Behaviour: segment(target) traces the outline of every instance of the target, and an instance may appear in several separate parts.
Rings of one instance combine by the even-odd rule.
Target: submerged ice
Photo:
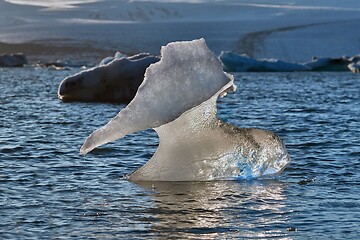
[[[133,99],[126,108],[122,109],[110,122],[90,135],[85,141],[80,150],[81,154],[85,154],[97,147],[120,138],[128,134],[142,130],[151,128],[155,129],[160,139],[158,148],[153,157],[143,166],[128,177],[131,181],[196,181],[244,179],[279,174],[291,160],[282,141],[273,133],[266,130],[238,128],[228,124],[217,118],[216,100],[220,96],[224,96],[229,91],[235,90],[232,76],[223,72],[221,64],[217,58],[207,47],[204,39],[194,40],[195,41],[170,43],[161,49],[161,60],[147,68],[144,80]]]

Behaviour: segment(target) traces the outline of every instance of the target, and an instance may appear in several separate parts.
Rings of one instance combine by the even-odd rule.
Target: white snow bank
[[[58,44],[88,44],[108,49],[114,49],[129,53],[146,52],[158,55],[159,47],[169,42],[179,40],[188,40],[202,37],[206,39],[211,50],[218,54],[222,51],[234,51],[238,53],[243,53],[256,58],[274,58],[296,62],[305,61],[314,56],[323,57],[329,57],[347,55],[356,55],[359,51],[359,43],[357,34],[360,18],[360,1],[356,0],[339,1],[281,0],[264,1],[260,0],[180,1],[140,1],[110,0],[79,4],[71,4],[74,8],[50,8],[16,5],[0,0],[0,42],[5,42],[54,41]],[[51,2],[38,0],[38,2]]]

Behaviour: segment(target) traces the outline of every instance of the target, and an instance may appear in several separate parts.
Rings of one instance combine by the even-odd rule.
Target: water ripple
[[[79,155],[79,149],[86,136],[113,117],[124,106],[109,104],[75,103],[61,103],[56,96],[58,83],[73,72],[52,71],[43,69],[24,68],[20,69],[2,69],[0,73],[0,107],[2,114],[0,126],[0,208],[2,219],[0,226],[0,239],[65,238],[80,238],[161,239],[178,238],[185,239],[268,238],[291,239],[356,238],[359,234],[360,205],[359,198],[360,170],[359,85],[358,76],[344,73],[251,73],[236,75],[237,92],[219,100],[219,116],[237,126],[262,128],[274,131],[284,140],[292,158],[290,166],[276,179],[229,182],[181,183],[146,183],[136,184],[126,181],[122,176],[135,170],[146,162],[156,150],[158,139],[154,131],[142,131],[97,149],[85,157]]]

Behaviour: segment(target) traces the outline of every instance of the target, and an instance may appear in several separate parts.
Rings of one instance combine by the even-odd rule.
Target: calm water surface
[[[85,137],[116,115],[122,106],[110,104],[80,103],[62,103],[56,98],[57,86],[63,78],[80,70],[62,71],[31,68],[18,69],[0,69],[0,216],[0,239],[65,239],[69,238],[90,239],[144,239],[148,238],[215,239],[234,238],[319,239],[323,238],[340,239],[358,239],[360,235],[360,132],[359,128],[360,104],[360,75],[345,73],[245,73],[236,75],[237,92],[219,100],[219,115],[225,120],[238,126],[264,128],[275,132],[285,141],[293,162],[279,177],[271,179],[240,181],[192,183],[149,183],[140,185],[126,181],[122,177],[145,163],[155,151],[158,141],[154,131],[144,131],[106,145],[84,157],[79,155],[79,149]]]

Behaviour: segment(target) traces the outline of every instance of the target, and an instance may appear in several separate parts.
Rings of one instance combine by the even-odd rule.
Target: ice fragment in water
[[[129,179],[135,181],[194,181],[225,180],[279,174],[289,162],[290,158],[281,140],[273,133],[257,129],[243,129],[232,126],[223,122],[216,117],[216,99],[221,95],[235,89],[232,76],[222,71],[222,65],[213,53],[207,47],[204,39],[194,40],[195,41],[170,43],[161,49],[161,60],[147,68],[144,80],[133,100],[107,124],[90,135],[81,148],[80,153],[84,154],[101,145],[119,138],[131,133],[150,128],[154,128],[160,139],[159,147],[153,157],[142,167],[130,175]]]
[[[82,71],[72,76],[67,77],[59,84],[58,94],[59,98],[64,101],[109,102],[129,102],[133,99],[138,88],[141,84],[143,82],[144,74],[149,65],[160,60],[157,56],[153,56],[146,53],[142,53],[129,57],[121,57],[117,53],[114,58],[105,58],[100,65],[93,68]]]

